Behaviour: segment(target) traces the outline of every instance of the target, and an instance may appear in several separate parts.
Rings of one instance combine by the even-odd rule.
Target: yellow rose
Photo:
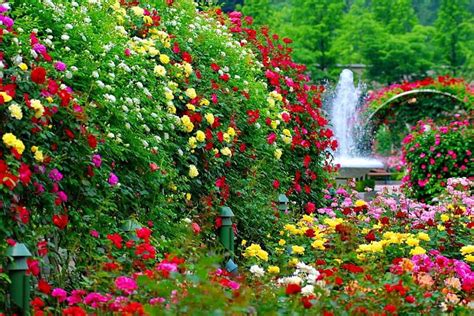
[[[233,127],[229,127],[227,131],[228,134],[233,137],[236,135],[235,129]]]
[[[186,96],[187,96],[191,99],[193,99],[197,97],[197,96],[196,92],[194,88],[188,88],[185,92]]]
[[[42,151],[38,150],[34,153],[34,156],[35,160],[39,162],[43,162],[44,158]]]
[[[157,76],[165,76],[166,74],[166,69],[161,65],[156,65],[154,68],[154,74]]]
[[[149,16],[143,16],[143,20],[145,24],[152,24],[153,22],[152,18]]]
[[[195,111],[195,106],[192,104],[188,104],[190,103],[186,104],[186,107],[191,111]]]
[[[278,160],[281,158],[282,154],[282,150],[278,148],[274,151],[274,157]]]
[[[214,123],[215,119],[213,114],[211,113],[207,113],[206,115],[205,113],[205,118],[209,125],[212,125]]]
[[[44,107],[39,100],[33,99],[30,102],[31,107],[35,110],[35,118],[40,118],[44,113]]]
[[[406,240],[406,244],[413,247],[414,246],[418,246],[419,244],[419,240],[416,238],[411,237]]]
[[[2,97],[4,102],[8,102],[12,100],[12,97],[5,92],[1,91],[3,92],[0,92],[0,96]]]
[[[135,6],[131,8],[132,12],[137,16],[143,16],[144,12],[144,9],[137,6]]]
[[[269,266],[267,270],[268,272],[272,274],[276,274],[280,273],[280,268],[277,266]]]
[[[474,245],[466,245],[468,246],[463,246],[460,250],[461,254],[464,255],[474,253]]]
[[[16,118],[14,119],[21,120],[23,116],[23,115],[22,111],[19,105],[15,104],[11,104],[8,108],[10,112],[11,117]]]
[[[193,136],[188,139],[188,144],[190,148],[195,148],[196,146],[196,137]]]
[[[2,139],[4,143],[7,147],[13,147],[17,139],[16,136],[11,133],[7,133],[2,136]]]
[[[28,66],[24,63],[20,63],[18,66],[21,70],[26,71],[28,68]]]
[[[411,256],[412,255],[419,255],[427,253],[425,252],[427,251],[423,248],[418,246],[414,248],[410,251]]]
[[[161,63],[164,64],[168,64],[170,62],[170,58],[166,55],[164,54],[160,54],[159,58]]]
[[[360,200],[360,199],[356,201],[354,205],[357,207],[366,206],[367,204],[364,200]]]
[[[190,165],[189,167],[189,171],[188,173],[189,177],[194,178],[198,176],[199,174],[198,170],[195,165]]]
[[[449,216],[446,214],[442,214],[440,218],[441,218],[441,221],[446,222],[449,220]]]
[[[201,98],[200,105],[203,106],[208,106],[210,103],[210,101],[204,98],[202,100]]]
[[[197,141],[202,142],[205,140],[205,133],[200,130],[199,129],[196,133],[196,137]]]
[[[428,234],[423,232],[419,232],[417,236],[418,238],[419,239],[425,241],[430,241],[430,238]]]
[[[228,147],[225,147],[220,150],[221,154],[223,154],[225,156],[232,156],[232,152],[231,151]]]
[[[291,247],[293,253],[296,254],[304,254],[305,248],[301,246],[294,245],[293,247],[292,245],[292,249]]]

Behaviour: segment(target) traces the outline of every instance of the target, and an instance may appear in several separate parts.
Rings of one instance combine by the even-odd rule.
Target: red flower
[[[22,163],[19,169],[19,178],[22,183],[26,186],[31,180],[32,173],[30,169],[29,170],[29,166],[23,163]]]
[[[114,245],[119,249],[123,248],[122,247],[122,240],[123,240],[121,236],[117,233],[113,234],[111,234],[107,235],[107,239],[111,240]]]
[[[91,148],[94,149],[96,148],[98,143],[97,140],[95,136],[91,134],[89,134],[88,137],[88,143]]]
[[[314,203],[310,202],[309,201],[306,205],[305,210],[307,214],[312,214],[316,209],[316,205]]]
[[[27,272],[32,274],[34,276],[38,276],[40,272],[39,262],[40,261],[29,258],[27,258],[27,262],[28,268]]]
[[[146,242],[148,242],[152,232],[149,228],[145,227],[141,228],[136,230],[137,237],[144,240]]]
[[[197,223],[193,222],[191,226],[194,233],[194,234],[198,235],[201,231],[201,229],[199,225]]]
[[[53,218],[53,224],[62,230],[63,229],[67,226],[68,222],[68,215],[66,214],[54,214],[52,220]]]
[[[386,311],[390,313],[395,313],[397,309],[395,305],[389,304],[388,304],[384,307],[384,311]]]
[[[31,80],[36,83],[38,84],[42,84],[45,83],[46,79],[46,70],[42,67],[37,67],[33,69],[31,73]]]
[[[220,68],[217,64],[213,63],[211,65],[212,70],[216,72],[220,70]]]
[[[63,309],[62,314],[64,316],[84,316],[88,315],[86,313],[81,307],[77,306],[73,306]]]
[[[48,252],[47,245],[47,241],[41,241],[37,243],[38,253],[39,256],[44,257]]]
[[[288,295],[295,294],[301,292],[301,286],[297,284],[288,284],[286,288],[285,293]]]
[[[412,296],[409,296],[405,297],[405,300],[406,302],[411,304],[415,302],[415,298]]]
[[[267,137],[267,141],[269,145],[270,143],[270,145],[274,143],[276,140],[276,134],[274,133],[269,134]]]
[[[272,185],[274,189],[278,189],[280,187],[280,183],[279,181],[275,179],[272,184]]]
[[[51,286],[47,281],[43,279],[39,279],[38,284],[38,290],[43,293],[46,294],[50,294],[51,292]]]

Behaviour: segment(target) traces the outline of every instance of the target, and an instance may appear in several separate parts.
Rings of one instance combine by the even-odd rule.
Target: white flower
[[[69,40],[70,39],[69,35],[65,34],[64,33],[61,37],[62,40],[65,41]]]
[[[304,296],[308,296],[314,293],[314,286],[312,285],[307,285],[301,289],[301,294]]]
[[[256,276],[257,277],[263,277],[265,273],[264,269],[257,265],[254,265],[250,267],[250,272]]]
[[[293,277],[287,277],[278,279],[278,283],[283,285],[294,284],[301,284],[302,280],[300,277],[296,276],[291,276]]]
[[[68,31],[69,30],[73,29],[73,25],[68,23],[68,24],[65,25],[65,27]]]
[[[98,71],[93,71],[92,73],[92,77],[97,79],[98,77],[99,79],[99,75]]]

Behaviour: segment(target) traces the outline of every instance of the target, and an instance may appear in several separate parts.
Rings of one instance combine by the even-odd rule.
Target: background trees
[[[342,67],[360,64],[366,65],[363,75],[366,80],[378,82],[385,84],[407,79],[416,79],[427,75],[448,74],[456,76],[472,76],[474,67],[474,25],[473,21],[474,1],[469,0],[303,0],[244,0],[242,9],[244,13],[253,16],[256,24],[268,25],[278,33],[291,37],[294,41],[295,59],[306,64],[315,79],[336,78]]]

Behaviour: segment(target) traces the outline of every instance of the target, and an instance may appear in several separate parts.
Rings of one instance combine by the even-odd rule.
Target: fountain
[[[346,179],[353,178],[360,179],[366,177],[371,169],[383,167],[383,163],[377,160],[362,154],[357,140],[362,138],[362,135],[357,135],[357,127],[363,125],[358,116],[358,106],[361,93],[361,89],[355,87],[352,70],[344,69],[341,74],[334,96],[331,101],[329,112],[330,112],[330,120],[332,124],[335,137],[339,144],[338,149],[335,153],[335,159],[334,163],[341,166],[338,177],[340,179]]]

